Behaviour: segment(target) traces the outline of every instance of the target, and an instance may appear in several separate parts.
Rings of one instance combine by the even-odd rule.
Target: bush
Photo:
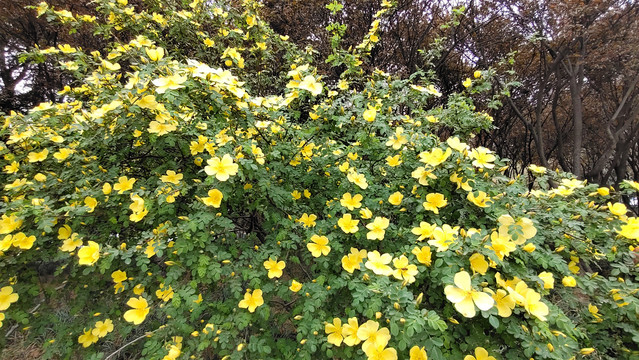
[[[472,133],[490,126],[490,115],[475,110],[474,97],[490,86],[490,70],[476,72],[465,93],[450,95],[444,107],[432,106],[439,93],[423,72],[401,80],[380,72],[365,74],[360,66],[375,39],[376,24],[358,49],[336,51],[330,60],[344,72],[339,84],[324,84],[312,66],[311,51],[300,51],[261,22],[254,1],[236,8],[208,5],[196,0],[189,4],[159,2],[145,10],[129,7],[126,0],[98,1],[98,18],[68,13],[40,4],[35,11],[67,27],[93,26],[96,33],[116,40],[106,52],[86,54],[69,46],[36,50],[25,58],[59,57],[62,66],[75,75],[79,83],[61,90],[62,103],[44,103],[27,113],[5,116],[0,148],[4,159],[2,216],[0,224],[0,309],[4,330],[17,328],[42,341],[43,358],[110,358],[127,353],[145,359],[208,358],[215,359],[310,358],[429,359],[506,359],[631,358],[639,352],[639,302],[634,247],[639,237],[639,223],[618,201],[639,184],[627,181],[621,189],[602,188],[541,167],[531,167],[532,183],[502,175],[506,162],[482,147],[472,148]],[[376,16],[382,22],[390,3]]]

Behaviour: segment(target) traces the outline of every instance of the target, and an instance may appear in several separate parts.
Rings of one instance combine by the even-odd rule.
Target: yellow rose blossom
[[[119,177],[118,182],[113,186],[113,190],[117,190],[119,195],[133,188],[133,185],[136,181],[135,177],[130,179],[126,176],[121,176],[123,177]]]
[[[311,242],[307,243],[307,247],[313,257],[319,257],[323,255],[325,256],[329,254],[331,249],[328,245],[329,241],[327,237],[325,236],[313,235],[311,238]]]
[[[336,346],[340,346],[343,342],[342,325],[341,319],[337,318],[333,318],[333,323],[326,323],[325,328],[325,332],[328,336],[327,337],[327,342]]]
[[[376,217],[373,222],[366,225],[366,228],[370,230],[367,234],[367,239],[372,240],[383,240],[385,233],[385,229],[387,229],[390,223],[388,218],[382,217]]]
[[[432,262],[432,254],[431,250],[429,246],[425,246],[421,247],[417,247],[413,248],[412,253],[416,256],[418,261],[422,264],[427,265],[425,266],[430,266]]]
[[[89,329],[84,331],[83,334],[78,337],[78,343],[82,345],[85,348],[89,347],[89,346],[98,341],[98,336],[97,336],[92,333],[93,329]]]
[[[402,201],[404,196],[399,192],[395,192],[389,196],[388,201],[391,204],[395,206],[399,206],[400,205]]]
[[[256,308],[264,304],[264,301],[262,295],[262,290],[257,289],[251,292],[246,292],[244,295],[244,299],[239,302],[238,307],[248,309],[248,311],[252,313],[255,312]]]
[[[351,214],[344,214],[338,221],[338,225],[343,232],[348,234],[349,233],[355,233],[359,230],[358,226],[359,220],[352,219],[352,218]]]
[[[282,276],[283,272],[283,270],[286,266],[284,261],[279,261],[278,263],[277,259],[272,259],[270,256],[269,259],[263,263],[265,269],[268,270],[268,277],[272,279],[273,278],[278,278]]]
[[[79,250],[77,254],[79,259],[79,265],[93,265],[99,258],[99,244],[93,241],[88,241],[88,245],[84,246]]]
[[[150,310],[148,306],[148,301],[141,296],[137,298],[130,298],[127,303],[128,306],[132,308],[124,313],[123,318],[128,322],[138,325],[144,321]]]
[[[421,221],[419,227],[412,228],[411,232],[416,235],[419,235],[417,241],[422,241],[427,238],[431,238],[432,235],[434,231],[437,226],[436,224],[431,224]]]
[[[496,360],[496,358],[492,356],[489,356],[488,352],[483,348],[481,347],[477,347],[474,352],[475,356],[470,355],[466,355],[463,360]]]
[[[470,267],[473,272],[474,273],[478,273],[482,275],[485,275],[489,265],[484,256],[484,255],[477,253],[472,254],[469,259],[470,263]]]
[[[92,330],[92,334],[100,338],[105,337],[106,335],[114,330],[114,326],[112,320],[110,319],[105,319],[104,321],[100,321],[96,322],[94,329]]]
[[[165,175],[161,176],[160,180],[165,183],[171,183],[177,185],[178,185],[183,178],[183,174],[179,173],[174,172],[176,171],[171,170],[167,170]]]
[[[494,304],[494,300],[489,294],[475,290],[472,288],[470,275],[466,271],[461,271],[454,275],[454,282],[455,286],[451,285],[447,285],[444,290],[447,299],[453,303],[456,310],[460,312],[464,317],[473,318],[476,313],[475,306],[481,310],[486,311],[492,308]]]
[[[292,292],[299,292],[302,288],[303,284],[293,279],[289,288]]]
[[[391,337],[388,328],[384,327],[380,329],[378,322],[372,320],[368,320],[367,322],[358,327],[357,336],[361,342],[363,340],[362,349],[365,353],[370,349],[375,349],[379,347],[385,347],[388,343]]]
[[[447,148],[445,151],[440,148],[435,148],[428,152],[421,152],[419,155],[420,161],[432,167],[435,167],[442,163],[448,159],[452,152],[450,148]]]
[[[564,276],[562,280],[562,284],[566,287],[575,287],[576,285],[576,281],[574,277],[570,276]]]
[[[353,317],[348,319],[347,323],[342,326],[343,343],[349,346],[357,345],[362,341],[357,337],[357,333],[359,329],[358,321],[356,317]]]
[[[365,264],[365,268],[372,270],[376,275],[390,276],[393,272],[392,268],[388,265],[392,259],[392,255],[388,254],[381,254],[376,250],[372,252],[368,252],[367,256],[368,260]]]
[[[355,194],[354,196],[350,196],[352,195],[348,192],[344,194],[340,200],[340,204],[345,207],[349,210],[352,211],[356,208],[360,208],[362,206],[361,201],[363,200],[363,196],[359,194]]]
[[[543,288],[546,289],[553,289],[554,287],[554,278],[552,273],[548,272],[540,272],[538,276],[543,282]]]
[[[437,247],[437,252],[440,252],[448,250],[449,246],[453,244],[456,240],[459,232],[459,227],[452,227],[446,223],[442,227],[436,227],[433,231],[432,238],[434,239],[428,241],[429,245]]]
[[[360,174],[354,171],[350,171],[348,175],[347,174],[347,179],[352,183],[353,183],[358,186],[362,189],[367,189],[368,185],[366,178],[364,174]]]
[[[426,197],[426,201],[422,204],[425,210],[434,212],[435,214],[439,214],[439,209],[445,207],[448,203],[444,195],[439,193],[429,193]]]
[[[486,193],[482,191],[478,191],[478,195],[476,197],[473,192],[469,192],[467,196],[467,199],[474,204],[479,207],[480,207],[484,208],[489,207],[492,202],[491,198],[487,196],[487,194]]]
[[[7,310],[10,306],[12,304],[19,300],[19,295],[13,292],[13,288],[10,286],[6,286],[0,289],[0,311],[2,311]]]
[[[408,258],[402,254],[399,258],[393,259],[393,265],[395,268],[393,275],[396,279],[404,281],[404,283],[409,284],[413,283],[416,279],[415,276],[419,273],[416,265],[410,264]]]
[[[220,181],[227,181],[229,177],[237,174],[238,170],[238,164],[234,163],[233,158],[229,154],[225,154],[221,159],[218,157],[214,157],[211,159],[207,160],[207,165],[204,169],[208,176],[214,176]]]
[[[608,201],[607,206],[610,212],[614,215],[620,217],[626,214],[627,212],[627,207],[622,203],[617,203],[613,204],[609,202]]]
[[[300,218],[295,221],[302,223],[304,227],[310,228],[316,226],[316,222],[317,216],[314,214],[310,214],[304,213]]]
[[[207,192],[208,196],[203,198],[201,198],[201,200],[205,205],[215,207],[213,208],[218,208],[221,206],[221,202],[223,198],[223,196],[222,192],[217,189],[212,189]]]
[[[409,360],[428,360],[427,352],[426,351],[424,347],[414,346],[409,350]]]

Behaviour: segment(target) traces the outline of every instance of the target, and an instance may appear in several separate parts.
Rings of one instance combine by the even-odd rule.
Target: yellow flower
[[[535,245],[531,243],[527,243],[522,249],[527,252],[530,253],[534,252],[536,248],[536,246]]]
[[[580,349],[580,354],[584,355],[588,355],[594,352],[596,350],[593,348],[584,348]]]
[[[372,211],[367,208],[363,208],[365,209],[361,209],[359,213],[362,219],[368,219],[372,218]]]
[[[299,292],[302,288],[303,284],[293,279],[291,284],[289,288],[291,291],[295,292]]]
[[[421,152],[419,155],[420,161],[431,166],[431,167],[435,167],[440,164],[447,160],[450,155],[451,155],[452,151],[449,147],[445,151],[440,148],[435,148],[428,152]]]
[[[432,236],[433,232],[437,226],[436,224],[430,224],[424,221],[420,222],[420,226],[412,229],[411,232],[416,235],[419,235],[417,241],[421,241]]]
[[[343,325],[342,330],[342,336],[344,337],[343,342],[349,346],[353,346],[358,344],[362,341],[357,337],[357,333],[359,328],[358,321],[356,317],[348,318],[348,323]]]
[[[352,171],[347,175],[347,179],[352,183],[353,183],[358,186],[362,189],[367,189],[368,185],[366,178],[364,174],[359,174],[354,171]]]
[[[434,212],[435,214],[439,214],[439,208],[445,207],[448,203],[444,195],[439,193],[431,193],[426,196],[426,202],[423,203],[425,210]]]
[[[393,264],[395,268],[393,275],[396,279],[404,281],[404,283],[409,284],[415,282],[415,277],[418,273],[417,266],[413,264],[409,264],[409,261],[407,257],[402,254],[399,258],[393,259]]]
[[[475,350],[475,356],[469,355],[465,356],[463,360],[496,360],[494,356],[489,356],[487,351],[483,348],[478,346]]]
[[[10,286],[6,286],[1,289],[0,290],[0,311],[3,311],[8,309],[12,303],[17,302],[19,298],[19,294],[13,293],[13,288]]]
[[[297,86],[297,88],[309,91],[313,96],[315,96],[319,95],[322,91],[322,84],[316,81],[316,79],[311,75],[307,75],[302,80]]]
[[[423,264],[427,266],[430,266],[432,262],[431,258],[432,254],[431,250],[429,246],[424,246],[420,248],[418,247],[413,248],[412,253],[416,256],[418,261]]]
[[[256,308],[264,304],[264,301],[262,295],[262,289],[257,289],[251,292],[246,292],[244,295],[244,299],[239,302],[238,307],[243,308],[247,308],[252,314],[256,309]]]
[[[328,237],[324,236],[312,235],[311,240],[307,245],[308,250],[310,251],[313,257],[319,257],[322,255],[327,256],[331,249],[327,244],[329,243]]]
[[[470,78],[466,78],[462,83],[462,85],[466,88],[470,87],[472,84],[472,80]]]
[[[77,254],[79,258],[79,265],[93,265],[99,258],[100,253],[99,252],[100,249],[98,244],[93,241],[88,241],[88,245],[84,246],[79,250]]]
[[[362,259],[360,256],[351,253],[342,257],[342,261],[341,259],[342,267],[348,272],[353,274],[354,270],[359,269],[362,261]]]
[[[111,184],[107,183],[105,183],[102,188],[102,190],[103,194],[108,195],[111,193],[112,189],[112,188]]]
[[[372,320],[368,320],[367,322],[359,326],[357,333],[359,340],[364,342],[362,345],[362,349],[364,352],[381,347],[385,347],[388,343],[391,337],[388,329],[384,327],[380,329],[377,322]]]
[[[506,256],[516,249],[516,243],[512,241],[507,233],[499,232],[493,232],[491,235],[491,245],[485,245],[485,247],[494,251],[497,257],[501,260]]]
[[[385,234],[385,230],[389,225],[389,219],[384,217],[376,217],[373,222],[366,225],[366,228],[370,230],[367,234],[367,239],[372,240],[383,240]]]
[[[138,222],[142,220],[148,213],[148,210],[145,206],[145,201],[140,196],[136,195],[130,195],[133,202],[129,207],[132,213],[129,217],[131,221]]]
[[[498,315],[502,317],[509,317],[512,313],[512,311],[515,307],[515,301],[512,295],[511,295],[506,291],[502,289],[498,289],[493,295],[492,297],[495,302],[495,306],[498,311]]]
[[[33,245],[36,240],[36,237],[32,235],[27,237],[24,233],[20,232],[20,233],[15,234],[12,239],[12,244],[13,246],[18,247],[25,250],[31,249]]]
[[[545,174],[547,169],[545,167],[539,166],[532,164],[533,165],[529,165],[528,169],[535,174],[540,175],[541,175]]]
[[[176,74],[172,76],[166,77],[161,77],[152,81],[153,85],[157,86],[156,92],[159,94],[162,94],[166,92],[166,90],[173,90],[185,87],[184,86],[183,83],[186,82],[187,78],[186,76],[180,76]]]
[[[8,234],[19,228],[22,225],[23,221],[15,216],[15,215],[6,216],[4,213],[0,219],[0,234]]]
[[[88,347],[94,343],[98,342],[98,336],[97,336],[92,333],[92,329],[88,330],[85,330],[83,334],[78,337],[78,343],[82,344],[84,348]]]
[[[75,251],[75,249],[83,245],[82,239],[79,238],[77,233],[73,233],[70,238],[65,239],[62,246],[60,248],[61,251],[70,252]]]
[[[179,184],[180,182],[183,178],[183,174],[179,173],[174,172],[176,171],[171,170],[167,170],[165,175],[161,176],[161,181],[165,183]]]
[[[137,298],[130,298],[127,303],[128,306],[132,308],[124,313],[123,318],[128,322],[138,325],[144,321],[150,310],[148,306],[148,301],[141,296]]]
[[[391,194],[388,199],[388,202],[393,205],[398,206],[400,205],[402,201],[404,196],[399,192],[394,192],[396,193]]]
[[[105,321],[100,321],[96,322],[95,328],[92,330],[92,334],[100,338],[104,337],[105,336],[109,333],[113,331],[114,327],[112,320],[108,319],[105,319]]]
[[[375,107],[368,106],[367,110],[364,111],[362,117],[368,122],[372,122],[374,121],[376,117],[377,111],[375,108]]]
[[[473,192],[469,192],[467,196],[467,199],[474,204],[479,207],[485,208],[490,206],[490,203],[492,203],[492,201],[490,197],[488,197],[486,193],[482,191],[479,191],[477,196],[475,196]]]
[[[630,217],[632,218],[628,218],[626,224],[621,226],[621,230],[617,231],[619,235],[623,236],[629,239],[639,240],[639,218],[635,217]]]
[[[160,284],[160,288],[156,291],[156,297],[161,300],[165,302],[166,302],[173,298],[174,294],[174,292],[171,286],[170,286],[166,289],[164,289],[164,283]]]
[[[163,48],[162,47],[158,47],[154,49],[150,48],[145,48],[145,51],[150,60],[157,62],[163,58],[165,53]]]
[[[136,104],[137,105],[141,108],[149,109],[150,110],[157,110],[159,106],[154,95],[146,95],[139,99]],[[137,136],[135,132],[133,136],[138,137],[142,134],[137,130],[136,129],[137,133],[138,131]]]
[[[424,167],[420,166],[411,173],[411,177],[418,179],[419,184],[425,186],[429,185],[428,184],[429,179],[435,179],[438,177],[431,173],[433,172],[428,170]]]
[[[525,303],[524,307],[527,312],[542,321],[547,321],[546,317],[549,313],[549,308],[545,303],[541,302],[541,298],[540,294],[531,289],[532,290],[527,291],[525,297]]]
[[[217,189],[213,189],[208,191],[208,197],[201,198],[202,201],[205,205],[215,207],[213,208],[218,208],[220,207],[223,196],[222,192]]]
[[[356,233],[358,230],[358,226],[359,220],[353,220],[351,214],[344,214],[343,217],[338,220],[338,225],[341,229],[344,232],[348,234],[349,233]]]
[[[475,72],[474,70],[473,77],[476,78],[480,78],[482,75],[481,71],[477,70]]]
[[[291,194],[291,196],[292,196],[294,200],[298,200],[300,199],[302,195],[298,190],[294,190]]]
[[[151,121],[147,130],[149,133],[153,134],[157,134],[158,136],[162,136],[167,134],[177,129],[177,126],[172,122],[167,123],[165,122]]]
[[[618,203],[612,204],[608,201],[607,206],[609,210],[612,214],[617,216],[620,217],[626,214],[627,212],[627,207],[622,203]]]
[[[300,217],[302,218],[295,220],[302,223],[304,227],[310,228],[316,226],[316,222],[317,216],[314,214],[307,215],[309,214],[305,213]]]
[[[391,146],[395,150],[399,150],[402,146],[408,142],[408,138],[404,135],[403,134],[404,129],[402,127],[398,127],[396,130],[395,134],[384,144],[387,146]]]
[[[113,272],[112,272],[111,276],[114,282],[116,283],[120,283],[127,280],[127,275],[125,271],[117,270]]]
[[[388,265],[392,259],[392,255],[388,254],[381,254],[376,250],[372,252],[368,252],[367,256],[368,260],[365,264],[365,267],[373,271],[376,275],[390,276],[393,272],[392,268]]]
[[[31,163],[44,161],[47,158],[49,151],[48,149],[45,149],[39,152],[30,152],[28,155],[28,161]]]
[[[392,156],[388,156],[386,159],[387,165],[391,167],[395,167],[400,165],[402,164],[401,155],[399,154],[396,155],[391,157]]]
[[[53,154],[54,158],[58,160],[58,162],[61,162],[68,158],[73,152],[73,150],[68,148],[62,148],[57,151],[57,152]]]
[[[566,287],[575,287],[576,285],[576,281],[574,277],[570,276],[565,276],[562,280],[562,284]]]
[[[492,169],[494,166],[493,162],[496,158],[490,151],[489,149],[483,147],[479,147],[472,150],[470,154],[470,158],[475,160],[471,163],[475,166],[479,168],[485,168]]]
[[[444,290],[447,299],[453,303],[457,311],[458,311],[465,317],[471,318],[475,316],[476,312],[475,307],[476,306],[481,310],[486,311],[492,308],[494,304],[494,300],[489,294],[475,290],[472,288],[470,275],[465,271],[461,271],[454,275],[454,282],[456,286],[451,285],[447,285]]]
[[[348,210],[352,211],[356,208],[360,208],[362,206],[361,202],[363,198],[363,196],[359,194],[357,194],[353,196],[351,196],[351,194],[347,192],[347,193],[343,194],[342,198],[340,199],[340,203],[344,208],[345,206]]]
[[[554,278],[552,273],[547,272],[543,272],[538,275],[538,276],[543,282],[543,288],[546,289],[553,289],[554,287]]]
[[[284,261],[280,261],[278,262],[275,258],[275,260],[270,257],[269,258],[269,259],[263,263],[264,266],[267,271],[268,269],[268,277],[271,278],[278,278],[282,276],[283,272],[282,270],[286,267],[285,263]]]
[[[225,154],[221,159],[217,157],[207,160],[208,165],[204,169],[206,173],[210,176],[214,176],[220,181],[224,181],[228,180],[230,176],[236,175],[238,171],[238,164],[234,163],[233,158],[229,154]]]
[[[92,213],[95,209],[98,203],[97,199],[96,199],[92,197],[87,197],[84,199],[85,207],[86,205],[89,209],[88,213]]]
[[[341,319],[337,318],[333,318],[333,323],[325,323],[325,332],[328,336],[327,337],[327,342],[336,346],[340,346],[343,340],[342,328],[342,324]]]
[[[489,265],[484,256],[484,255],[477,253],[475,253],[469,258],[471,270],[475,273],[480,273],[481,275],[485,275]]]
[[[426,351],[424,347],[420,348],[419,346],[414,346],[410,349],[409,356],[410,356],[409,360],[428,360],[428,357]]]
[[[113,187],[114,190],[118,191],[118,194],[122,194],[124,192],[132,189],[133,185],[136,181],[135,177],[130,179],[126,176],[121,176],[123,177],[119,177],[118,182]]]
[[[19,170],[19,163],[15,161],[14,161],[10,164],[5,166],[4,168],[4,172],[10,174],[17,173]]]
[[[368,360],[396,360],[398,359],[397,355],[397,351],[393,348],[387,348],[384,346],[377,346],[373,347],[369,347],[365,351],[366,356],[367,354]]]
[[[440,252],[448,250],[449,246],[453,244],[457,238],[459,227],[452,227],[446,223],[442,227],[436,227],[433,231],[432,235],[433,239],[428,241],[429,245],[437,247],[437,252]]]

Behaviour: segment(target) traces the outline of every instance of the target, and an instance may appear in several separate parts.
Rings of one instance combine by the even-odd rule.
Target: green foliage
[[[445,107],[429,106],[441,93],[421,72],[403,81],[378,71],[364,76],[358,66],[375,42],[376,24],[356,50],[339,50],[351,58],[340,84],[323,84],[308,56],[273,33],[257,14],[255,2],[245,1],[241,9],[218,7],[195,1],[183,7],[177,3],[140,12],[122,2],[99,1],[100,19],[86,19],[40,5],[37,10],[54,20],[95,26],[97,34],[116,39],[108,52],[87,54],[65,47],[40,50],[31,56],[55,56],[80,80],[77,86],[63,89],[67,102],[41,105],[26,114],[10,114],[0,132],[3,158],[1,220],[0,308],[5,305],[3,330],[17,323],[35,338],[43,338],[44,359],[79,355],[99,359],[119,351],[150,359],[203,358],[245,359],[416,358],[422,346],[431,359],[460,358],[485,351],[502,359],[566,359],[591,351],[601,358],[630,358],[637,353],[639,303],[636,260],[637,220],[613,202],[639,186],[630,182],[616,192],[541,168],[530,169],[538,176],[533,184],[502,175],[506,162],[484,148],[470,146],[474,132],[491,127],[490,116],[474,109],[488,87],[480,74],[469,81],[466,92],[449,96]],[[170,46],[183,38],[197,49],[187,54]],[[349,334],[354,324],[367,331],[374,327],[377,340],[362,331]],[[270,63],[279,56],[286,70]],[[450,133],[445,141],[434,134]]]

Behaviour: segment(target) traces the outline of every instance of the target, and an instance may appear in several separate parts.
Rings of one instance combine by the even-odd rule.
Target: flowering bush
[[[312,66],[309,53],[297,49],[260,20],[255,3],[247,0],[239,10],[196,0],[184,6],[172,3],[138,11],[124,0],[98,2],[99,17],[81,16],[40,4],[36,12],[69,27],[94,26],[96,33],[117,39],[106,52],[87,54],[68,45],[38,50],[27,56],[35,61],[54,56],[79,82],[61,90],[62,103],[43,103],[26,114],[6,115],[1,135],[3,197],[0,224],[0,323],[3,329],[16,326],[42,342],[44,359],[80,354],[81,358],[100,359],[126,353],[151,359],[203,358],[244,359],[271,358],[332,359],[565,359],[578,357],[631,358],[639,352],[639,279],[633,251],[639,237],[639,219],[629,216],[620,196],[639,190],[639,183],[625,182],[620,189],[602,188],[544,168],[532,167],[533,184],[502,175],[507,163],[485,148],[471,146],[473,132],[490,126],[490,115],[476,111],[474,96],[490,85],[490,71],[476,72],[463,93],[451,95],[445,107],[431,105],[441,94],[422,72],[401,80],[378,71],[366,76],[360,67],[377,38],[375,33],[391,4],[385,0],[373,27],[358,49],[333,53],[331,61],[346,70],[338,84],[325,84]]]

